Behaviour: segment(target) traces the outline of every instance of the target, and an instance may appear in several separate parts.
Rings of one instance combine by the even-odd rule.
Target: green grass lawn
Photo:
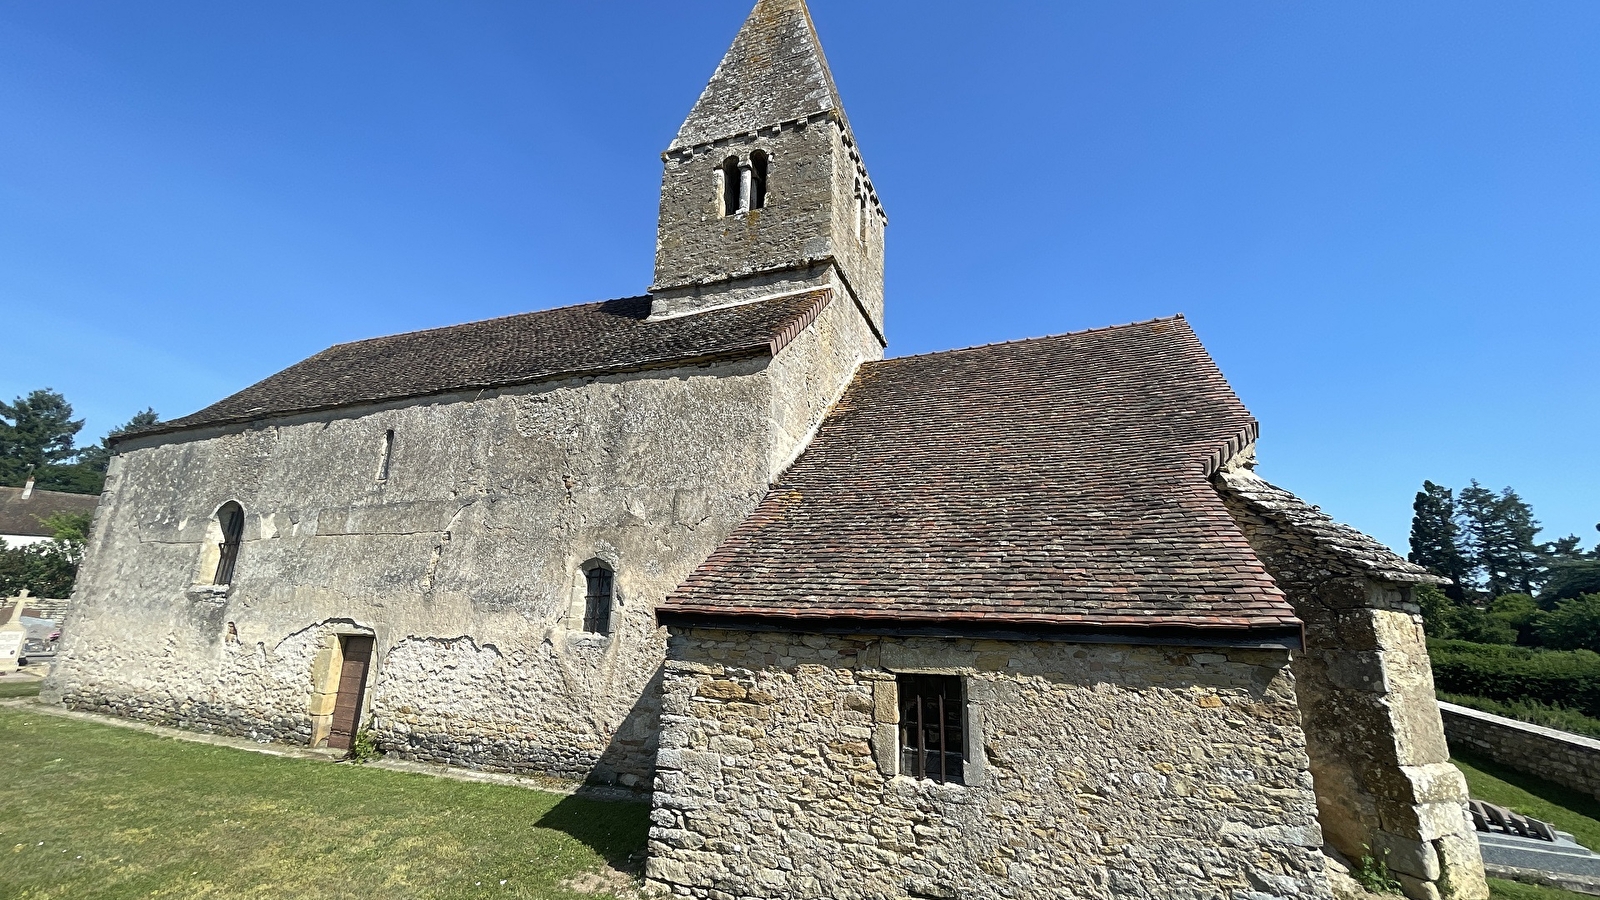
[[[1504,767],[1487,760],[1459,755],[1452,760],[1465,775],[1473,798],[1510,808],[1520,813],[1549,822],[1560,830],[1572,833],[1579,843],[1591,848],[1600,848],[1600,800]],[[1491,896],[1508,900],[1576,900],[1584,895],[1543,887],[1490,878]]]
[[[573,888],[615,890],[617,879],[592,876],[642,850],[648,825],[647,804],[601,802],[507,786],[468,783],[345,764],[280,758],[236,749],[197,744],[15,708],[0,708],[0,754],[9,776],[0,785],[0,897],[33,900],[48,898],[536,898],[553,900],[610,897]]]
[[[37,681],[29,682],[0,682],[0,699],[10,699],[34,697],[40,695],[41,683]]]
[[[1499,879],[1489,878],[1490,897],[1499,900],[1589,900],[1588,895],[1537,885],[1527,884]]]

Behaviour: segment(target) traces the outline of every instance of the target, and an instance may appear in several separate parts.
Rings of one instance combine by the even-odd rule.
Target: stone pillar
[[[1375,541],[1333,521],[1317,509],[1249,474],[1223,472],[1219,477],[1222,496],[1231,514],[1304,625],[1304,649],[1291,661],[1319,813],[1326,846],[1356,864],[1366,855],[1384,863],[1413,900],[1484,900],[1488,893],[1476,836],[1464,810],[1468,795],[1464,776],[1450,763],[1418,606],[1410,601],[1410,585],[1431,578]]]
[[[1410,897],[1425,900],[1447,897],[1471,900],[1488,896],[1476,839],[1462,809],[1468,793],[1463,776],[1449,761],[1420,620],[1406,608],[1403,588],[1368,578],[1342,577],[1315,586],[1289,585],[1288,593],[1306,627],[1305,649],[1293,662],[1321,821],[1327,843],[1353,862],[1367,855],[1384,863]]]

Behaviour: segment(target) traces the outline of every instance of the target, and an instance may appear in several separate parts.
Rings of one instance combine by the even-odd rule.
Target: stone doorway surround
[[[364,689],[371,684],[377,656],[373,630],[358,626],[338,626],[325,632],[313,661],[312,672],[312,691],[309,712],[311,724],[310,748],[348,749],[348,745],[342,748],[330,747],[329,741],[333,731],[334,713],[339,704],[340,684],[344,673],[345,651],[348,638],[364,638],[371,642],[360,696],[353,698],[357,704],[356,722],[365,721],[368,712],[366,708],[369,691]]]

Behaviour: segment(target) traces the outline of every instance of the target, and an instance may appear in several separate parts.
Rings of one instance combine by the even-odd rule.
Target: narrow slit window
[[[866,212],[867,208],[865,189],[864,185],[858,176],[856,183],[856,212],[855,221],[858,241],[865,241]]]
[[[901,773],[909,776],[929,779],[942,783],[963,783],[965,754],[966,718],[961,677],[949,675],[899,675],[897,679],[900,713]]]
[[[751,155],[751,192],[749,209],[764,209],[767,191],[768,163],[768,156],[764,151],[756,150]]]
[[[741,181],[740,165],[737,157],[730,156],[720,166],[721,178],[723,216],[729,216],[739,213]]]
[[[220,508],[217,514],[221,532],[218,561],[213,580],[214,585],[228,585],[232,582],[238,558],[244,525],[244,511],[238,503],[231,501]]]
[[[614,572],[603,565],[595,565],[586,572],[586,592],[583,630],[590,633],[609,634],[611,629],[611,618],[614,589]]]
[[[381,482],[389,480],[390,468],[394,439],[394,431],[391,429],[386,431],[383,441],[381,455],[376,479]]]

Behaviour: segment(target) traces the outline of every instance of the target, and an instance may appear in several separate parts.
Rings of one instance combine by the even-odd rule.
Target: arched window
[[[600,634],[609,634],[611,629],[611,619],[614,591],[614,572],[602,563],[596,563],[586,571],[586,592],[583,631]]]
[[[214,585],[226,585],[231,584],[238,558],[245,520],[243,508],[236,502],[230,501],[218,509],[217,516],[221,532],[218,561],[213,580]]]
[[[764,208],[767,189],[768,157],[765,151],[757,150],[751,153],[751,193],[748,208],[753,210]]]
[[[729,216],[737,214],[740,210],[741,175],[739,161],[736,156],[730,156],[720,166],[721,178],[723,216]]]

